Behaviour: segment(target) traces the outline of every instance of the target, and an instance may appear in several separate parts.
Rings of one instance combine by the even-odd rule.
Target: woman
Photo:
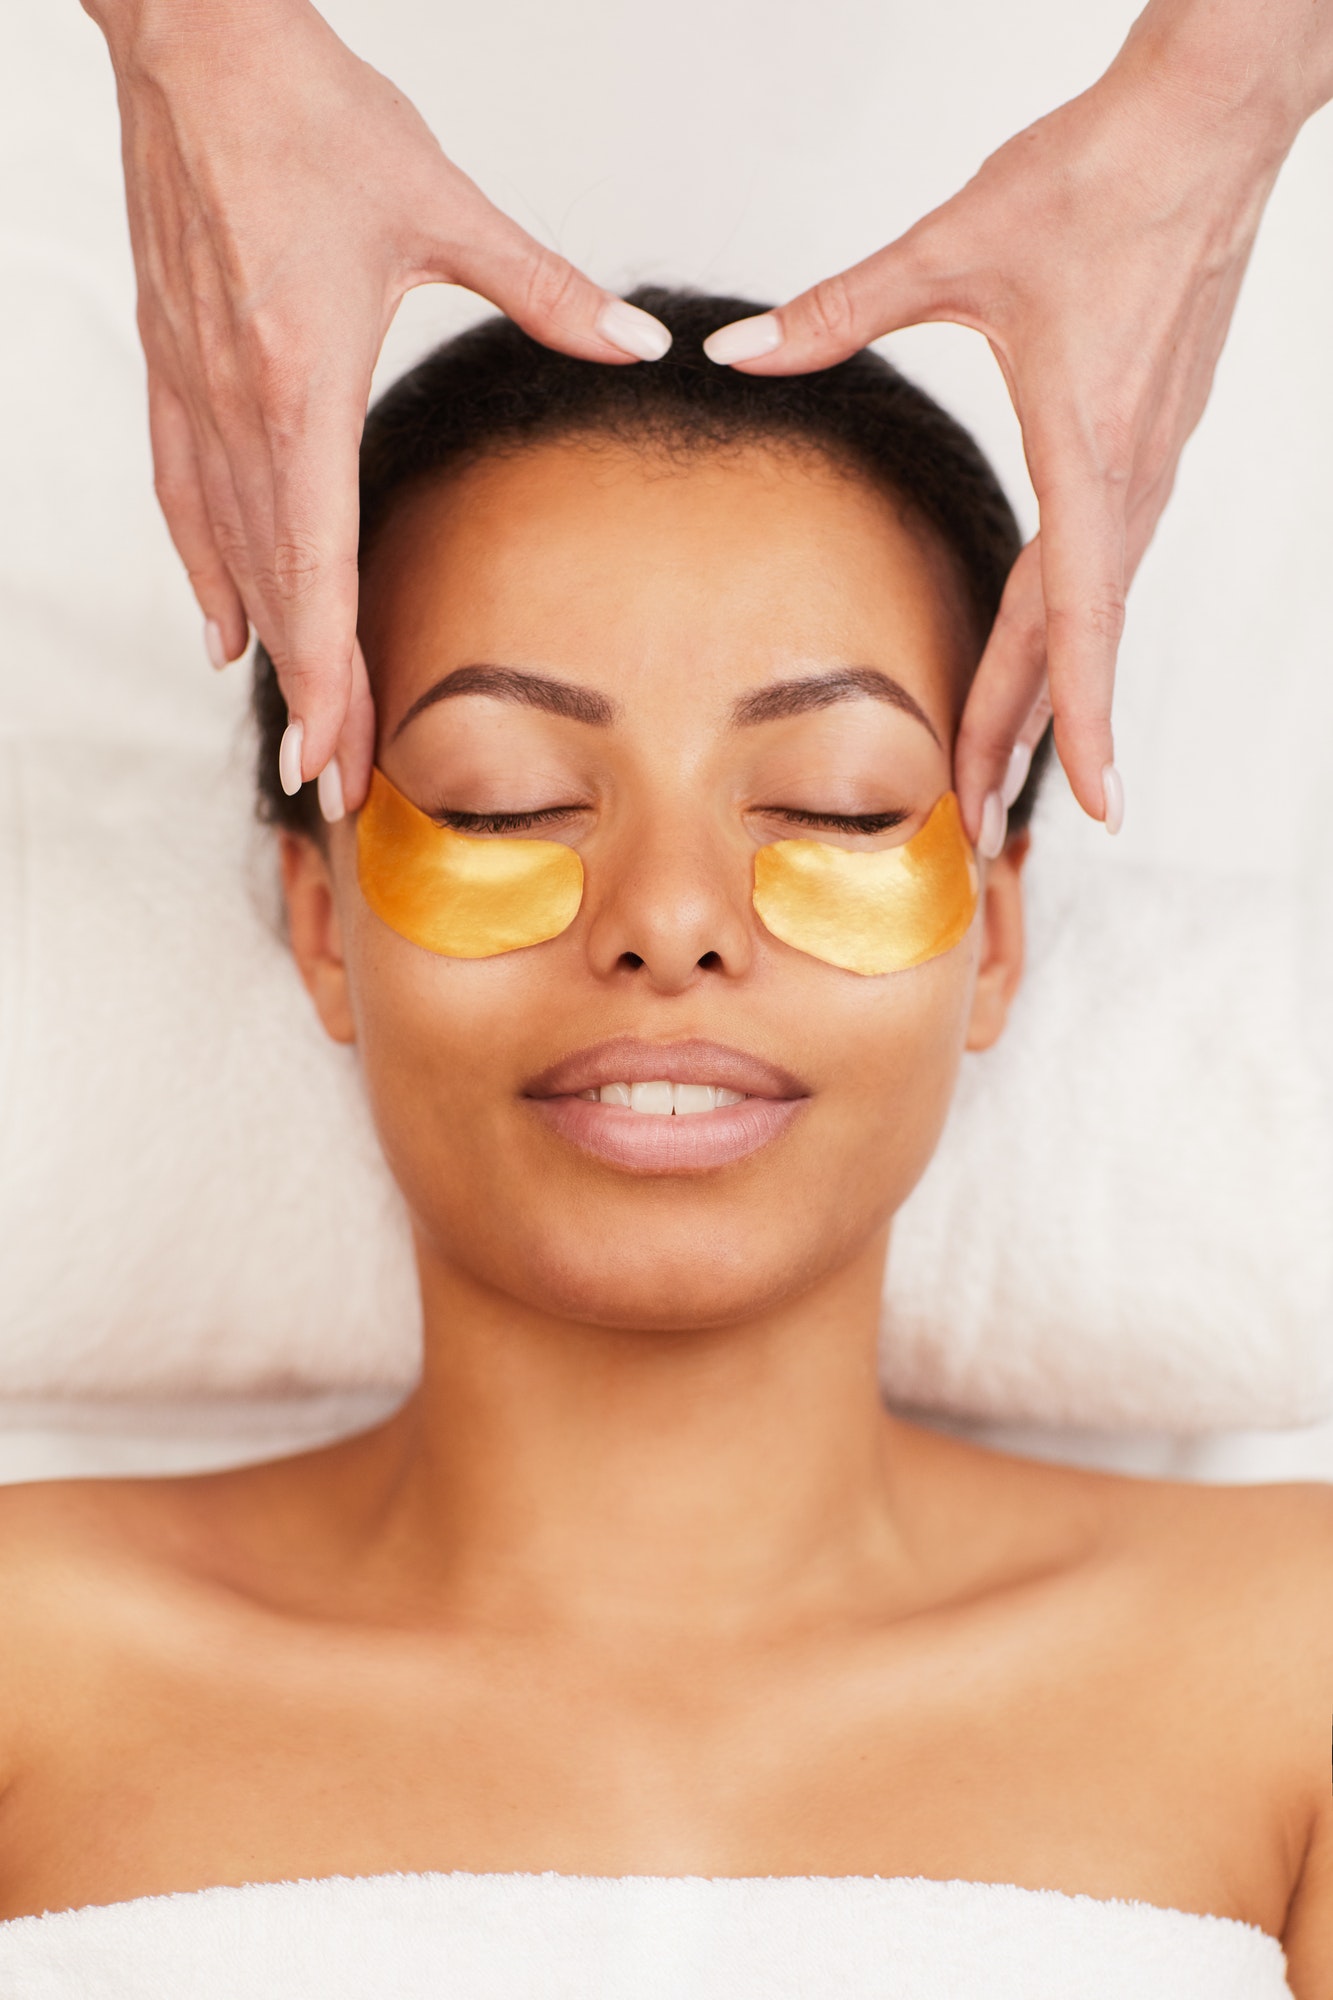
[[[1333,1825],[1327,1779],[1333,1504],[1323,1490],[1192,1491],[1014,1460],[913,1427],[881,1408],[874,1357],[889,1223],[935,1146],[963,1051],[995,1042],[1020,975],[1028,784],[1001,854],[978,870],[951,806],[951,743],[1019,538],[995,479],[959,427],[872,355],[790,381],[710,370],[701,338],[745,302],[645,292],[635,300],[671,327],[672,356],[650,372],[604,369],[543,351],[503,320],[475,329],[416,368],[373,413],[363,450],[362,639],[376,694],[378,771],[359,821],[324,827],[308,788],[289,799],[272,777],[285,708],[262,655],[257,686],[265,810],[278,821],[293,953],[327,1033],[357,1047],[381,1142],[412,1215],[426,1330],[421,1386],[387,1425],[324,1451],[219,1476],[19,1489],[3,1495],[2,1898],[0,1990],[121,1994],[151,1990],[310,1995],[369,1990],[326,1945],[341,1910],[378,1922],[375,1991],[687,1991],[679,1924],[646,1929],[654,1974],[603,1981],[592,1942],[607,1882],[548,1964],[512,1942],[466,1979],[438,1983],[484,1877],[503,1882],[508,1924],[567,1886],[533,1877],[701,1877],[705,1932],[735,1879],[767,1897],[761,1925],[715,1971],[720,1992],[1319,1995],[1333,1975]],[[261,1982],[251,1921],[275,1894],[240,1884],[304,1884],[284,1890]],[[432,1939],[434,1984],[407,1976],[408,1932]],[[397,1931],[384,1898],[419,1899]],[[814,1925],[820,1977],[798,1970]]]

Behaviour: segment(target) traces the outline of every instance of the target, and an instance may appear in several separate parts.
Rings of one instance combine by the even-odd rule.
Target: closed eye
[[[896,828],[911,817],[909,811],[897,810],[878,814],[848,815],[819,813],[784,807],[763,807],[756,809],[763,817],[783,820],[802,827],[827,830],[850,835],[874,836]]]
[[[460,832],[475,835],[517,835],[567,821],[588,809],[577,805],[560,805],[521,813],[480,813],[461,811],[439,807],[427,815],[438,824]]]

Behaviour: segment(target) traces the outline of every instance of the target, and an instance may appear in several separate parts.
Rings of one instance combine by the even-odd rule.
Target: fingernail
[[[1024,787],[1031,764],[1033,752],[1027,745],[1016,744],[1011,752],[1002,789],[1003,802],[1006,808],[1012,806]]]
[[[297,719],[288,724],[281,741],[279,753],[279,777],[284,793],[292,797],[300,790],[302,783],[302,767],[303,723]]]
[[[714,332],[703,342],[703,351],[710,360],[719,365],[726,365],[758,358],[773,352],[783,343],[782,326],[776,314],[767,313],[733,323]]]
[[[346,809],[339,765],[336,758],[331,759],[319,776],[317,783],[317,797],[324,820],[331,824],[336,823],[344,818]]]
[[[620,299],[611,299],[604,307],[596,323],[597,331],[615,347],[642,360],[653,361],[661,359],[672,346],[672,336],[668,329],[652,315]]]
[[[984,801],[977,850],[982,858],[989,861],[998,857],[1004,847],[1007,828],[1007,810],[1000,791],[990,791]]]
[[[213,668],[219,671],[223,670],[229,663],[220,626],[215,620],[207,619],[204,625],[204,638],[207,655]]]
[[[1102,772],[1104,800],[1104,823],[1108,834],[1115,835],[1120,831],[1124,821],[1124,789],[1122,779],[1114,763],[1107,763]]]

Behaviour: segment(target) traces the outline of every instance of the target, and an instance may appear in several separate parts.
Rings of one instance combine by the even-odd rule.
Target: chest
[[[25,1774],[0,1818],[1,1915],[244,1881],[445,1871],[620,1876],[912,1876],[1012,1883],[1232,1915],[1277,1931],[1291,1887],[1280,1866],[1283,1805],[1261,1754],[1221,1703],[1161,1662],[1153,1677],[1128,1658],[1071,1645],[1059,1660],[990,1643],[814,1643],[786,1658],[720,1657],[649,1645],[605,1656],[521,1642],[371,1638],[318,1624],[292,1631],[278,1621],[199,1635],[198,1646],[115,1646],[56,1683]]]

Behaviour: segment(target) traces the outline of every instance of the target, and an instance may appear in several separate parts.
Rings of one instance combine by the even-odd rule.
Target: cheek
[[[803,1003],[821,1023],[820,1037],[828,1078],[822,1123],[826,1156],[822,1169],[841,1190],[840,1201],[867,1223],[886,1220],[906,1199],[932,1157],[949,1110],[963,1051],[976,981],[976,950],[970,942],[912,971],[864,981],[849,973],[828,984],[819,1003],[812,987]]]
[[[533,1018],[531,954],[517,952],[479,961],[454,960],[432,954],[400,938],[363,909],[350,923],[345,950],[358,1053],[376,1129],[392,1174],[417,1219],[465,1209],[478,1192],[478,1177],[499,1177],[505,1156],[500,1125],[524,1073],[521,1024]]]

